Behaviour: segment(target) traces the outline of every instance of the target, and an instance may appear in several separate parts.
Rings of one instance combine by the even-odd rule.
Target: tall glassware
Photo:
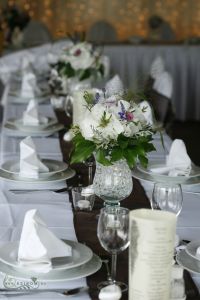
[[[164,211],[168,211],[174,213],[177,217],[180,213],[182,208],[183,200],[181,185],[180,184],[166,183],[155,183],[152,196],[151,205],[152,209],[159,209]]]
[[[125,208],[121,207],[116,207],[108,206],[101,209],[101,210],[98,222],[98,228],[97,232],[98,238],[103,248],[107,251],[112,254],[112,261],[111,274],[112,280],[110,281],[101,282],[97,287],[101,288],[110,284],[115,284],[120,286],[123,291],[127,290],[127,285],[124,283],[116,281],[116,274],[117,254],[125,250],[129,245],[129,210]]]

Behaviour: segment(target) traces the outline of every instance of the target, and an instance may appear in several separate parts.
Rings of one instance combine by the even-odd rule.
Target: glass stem
[[[88,185],[91,185],[92,183],[92,179],[93,175],[92,177],[93,173],[93,168],[92,164],[89,164],[88,167]]]
[[[112,259],[111,274],[112,282],[114,283],[116,280],[116,274],[117,260],[117,255],[118,254],[114,253],[112,255]]]

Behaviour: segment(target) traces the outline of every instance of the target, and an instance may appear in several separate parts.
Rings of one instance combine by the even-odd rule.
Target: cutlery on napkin
[[[19,175],[24,177],[33,178],[38,178],[40,172],[48,172],[49,170],[47,166],[41,162],[41,161],[38,155],[37,156],[36,148],[31,137],[30,136],[23,139],[20,143],[20,170]]]
[[[43,116],[39,116],[38,105],[38,104],[35,99],[31,99],[27,107],[26,111],[23,112],[23,124],[26,125],[34,125],[36,126],[40,124],[47,124],[49,119]]]
[[[87,287],[76,287],[78,288],[68,289],[34,289],[28,290],[12,289],[0,289],[0,294],[3,295],[9,295],[17,297],[17,296],[28,295],[44,293],[58,293],[65,296],[70,296],[78,294],[84,292],[88,291],[89,288]]]
[[[150,168],[150,171],[157,174],[165,174],[171,176],[189,176],[191,171],[191,165],[192,163],[190,158],[187,153],[186,147],[183,141],[179,139],[175,139],[172,144],[170,150],[169,154],[166,158],[166,162],[165,166],[161,167]]]
[[[52,259],[56,258],[71,257],[72,255],[72,248],[68,245],[56,237],[53,232],[50,231],[45,223],[42,219],[39,213],[36,209],[32,209],[27,212],[25,216],[22,230],[19,244],[18,255],[18,261],[20,265],[37,272],[45,273],[49,272],[52,268]]]
[[[21,96],[25,98],[34,98],[34,96],[40,94],[40,90],[38,86],[37,87],[36,75],[30,72],[25,72],[23,75],[21,89]]]

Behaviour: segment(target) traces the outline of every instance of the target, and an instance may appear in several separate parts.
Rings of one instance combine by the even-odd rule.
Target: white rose
[[[84,70],[89,68],[90,67],[91,67],[95,60],[94,56],[92,56],[91,51],[91,47],[84,43],[81,43],[76,45],[70,49],[69,54],[70,54],[67,59],[70,63],[73,69],[77,70],[82,69]]]

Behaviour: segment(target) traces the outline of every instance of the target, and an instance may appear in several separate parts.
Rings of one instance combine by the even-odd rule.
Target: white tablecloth
[[[74,228],[72,208],[68,198],[68,193],[60,194],[50,191],[25,192],[17,194],[8,190],[12,188],[20,188],[16,183],[9,184],[11,183],[0,180],[0,245],[1,245],[9,241],[19,241],[21,230],[25,213],[31,209],[38,209],[48,226],[59,238],[72,240],[76,241],[76,236]],[[62,160],[62,156],[58,136],[42,138],[34,138],[37,149],[41,157]],[[1,163],[14,158],[19,157],[19,146],[20,138],[8,137],[2,125],[1,134],[1,141],[0,145],[1,153]],[[11,104],[5,99],[5,108],[4,112],[3,123],[12,117],[17,118],[21,117],[26,106],[22,105],[15,105]],[[64,282],[52,283],[50,288],[71,288],[83,286],[86,286],[86,282],[85,278],[69,281]],[[41,299],[59,299],[64,297],[55,293],[46,293],[44,294],[38,294],[18,297],[18,299],[30,299],[34,298]],[[55,116],[52,108],[49,103],[48,105],[40,105],[40,113],[41,113],[47,116]],[[48,188],[55,188],[65,187],[66,185],[65,180],[62,183],[48,184],[41,185],[43,189]],[[79,295],[67,298],[72,299],[88,300],[90,296],[86,293],[82,293]],[[3,280],[6,275],[0,272],[0,287],[3,287]],[[16,299],[10,296],[6,297],[1,295],[0,298]],[[21,188],[27,188],[27,184],[22,183]],[[36,188],[36,186],[29,185],[29,188]],[[8,97],[5,93],[4,98]]]

